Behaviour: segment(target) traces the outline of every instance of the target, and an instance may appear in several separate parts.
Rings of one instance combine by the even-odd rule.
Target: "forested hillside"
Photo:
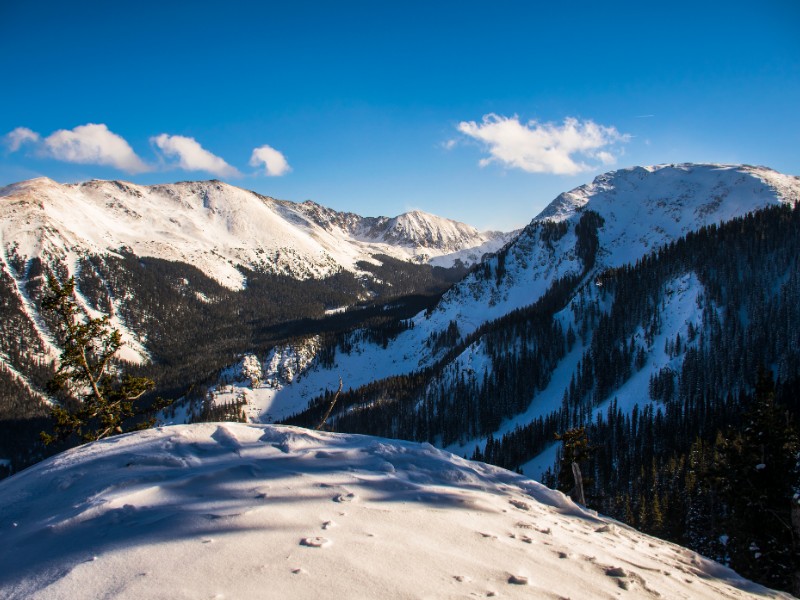
[[[190,264],[125,254],[83,257],[77,262],[76,287],[86,312],[109,315],[128,334],[127,359],[119,363],[127,373],[156,380],[158,388],[150,395],[203,401],[206,387],[218,372],[245,352],[264,350],[284,339],[313,332],[333,334],[358,327],[377,326],[410,316],[432,305],[449,285],[463,275],[465,267],[445,268],[411,263],[383,255],[380,262],[362,262],[363,278],[344,271],[322,279],[298,280],[289,276],[241,269],[248,284],[241,290],[228,289]],[[54,273],[63,280],[69,272],[65,264],[57,260],[48,263],[37,259],[17,262],[14,272],[0,271],[0,391],[0,460],[0,475],[8,474],[42,458],[47,450],[38,441],[38,433],[47,427],[49,409],[45,385],[54,374],[50,316],[41,308],[47,274]],[[349,306],[350,310],[333,313],[330,309]],[[144,356],[131,352],[136,347]]]
[[[426,371],[380,381],[342,394],[329,423],[333,429],[470,447],[469,456],[512,469],[526,469],[535,457],[554,445],[554,435],[584,426],[592,452],[582,465],[588,505],[619,519],[731,563],[743,573],[772,586],[788,589],[798,554],[791,528],[791,496],[799,481],[796,463],[800,376],[800,205],[768,208],[723,224],[704,227],[628,265],[583,277],[562,278],[535,304],[489,324],[461,340],[454,322],[451,337],[434,342],[453,345],[447,357]],[[452,357],[479,348],[489,359],[483,372],[454,369]],[[760,538],[737,533],[759,504],[765,515],[776,513],[772,523],[759,519]],[[734,463],[748,460],[754,428],[760,428],[762,458],[735,475]],[[313,424],[330,400],[329,393],[291,422]],[[584,259],[585,274],[592,265],[592,228],[587,228]],[[560,361],[576,357],[575,367],[552,378]],[[748,506],[741,499],[752,489],[759,491]],[[556,485],[556,472],[544,472],[544,481]],[[527,421],[514,415],[540,413]],[[585,214],[581,222],[597,221]]]

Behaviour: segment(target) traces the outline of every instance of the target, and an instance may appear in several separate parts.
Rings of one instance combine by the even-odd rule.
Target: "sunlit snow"
[[[521,476],[480,463],[469,462],[429,446],[362,436],[314,432],[296,428],[228,423],[169,427],[117,437],[74,449],[0,482],[0,596],[7,600],[96,598],[143,599],[158,598],[461,598],[466,597],[615,598],[620,596],[700,599],[786,597],[740,578],[728,569],[683,548],[647,536],[575,505],[566,497]]]

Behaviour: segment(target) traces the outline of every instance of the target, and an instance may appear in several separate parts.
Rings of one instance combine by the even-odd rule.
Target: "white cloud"
[[[599,125],[590,120],[580,121],[574,118],[566,118],[562,125],[532,121],[522,124],[517,116],[509,117],[493,114],[486,114],[480,123],[465,121],[458,124],[458,131],[484,144],[491,155],[480,160],[479,164],[483,167],[495,162],[529,172],[571,175],[596,168],[579,160],[576,155],[599,161],[604,165],[614,164],[616,157],[609,149],[615,144],[627,142],[631,136],[619,133],[616,128]]]
[[[458,143],[456,139],[449,139],[442,143],[441,146],[444,149],[449,151],[456,147]]]
[[[43,154],[63,161],[75,163],[109,165],[130,173],[137,173],[150,170],[150,167],[141,160],[132,149],[125,139],[110,131],[105,124],[97,124],[89,123],[70,130],[59,130],[53,133],[43,140],[42,149]]]
[[[284,155],[279,151],[266,144],[253,150],[249,163],[252,167],[259,167],[263,165],[266,176],[281,176],[291,171],[291,169]]]
[[[40,135],[28,128],[24,127],[18,127],[4,136],[4,142],[11,153],[18,151],[24,143],[35,143],[39,141]]]
[[[241,176],[240,172],[221,158],[204,149],[194,138],[177,135],[162,134],[150,138],[151,143],[155,144],[167,158],[178,158],[178,167],[188,171],[205,171],[221,177],[230,176]]]

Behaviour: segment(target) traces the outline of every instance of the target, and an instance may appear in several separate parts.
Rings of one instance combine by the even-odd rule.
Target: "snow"
[[[272,199],[218,181],[186,182],[166,185],[144,186],[118,181],[92,181],[64,186],[44,177],[14,184],[0,189],[0,245],[5,249],[16,243],[21,257],[52,256],[67,259],[87,253],[104,254],[126,248],[138,255],[190,263],[229,288],[240,289],[246,284],[239,266],[279,273],[302,279],[327,276],[343,269],[360,273],[356,263],[382,253],[402,259],[421,262],[434,258],[450,267],[458,257],[469,262],[469,251],[476,246],[487,252],[498,248],[508,240],[506,234],[479,232],[471,226],[418,211],[394,218],[366,218],[338,213],[311,203],[298,204]],[[321,218],[322,212],[327,219],[351,219],[351,228],[333,227]]]
[[[789,598],[743,579],[730,570],[681,547],[652,538],[578,506],[561,494],[514,473],[459,458],[427,445],[362,436],[315,432],[298,428],[225,423],[167,427],[112,438],[68,451],[0,482],[0,596],[9,600],[92,598],[355,598],[572,597],[615,598],[627,590],[629,597],[704,598]]]
[[[392,357],[387,361],[387,356],[379,345],[366,342],[357,343],[351,353],[345,355],[337,350],[333,368],[322,368],[316,357],[320,342],[319,337],[313,336],[304,340],[272,348],[263,359],[260,384],[254,387],[250,378],[241,375],[243,365],[241,361],[222,372],[218,384],[211,388],[214,404],[223,404],[243,397],[246,402],[244,410],[248,422],[261,423],[279,422],[306,409],[310,401],[328,391],[336,391],[341,377],[345,391],[362,386],[377,378],[409,372],[419,365],[419,356],[415,346],[417,339],[412,337],[404,338],[407,343],[406,350],[402,356]],[[164,419],[164,423],[180,423],[180,419]]]
[[[451,319],[466,325],[461,332],[469,333],[485,321],[498,318],[518,308],[532,304],[545,293],[557,278],[580,273],[583,266],[574,253],[575,237],[572,227],[564,237],[550,244],[544,242],[536,225],[547,221],[577,223],[584,212],[590,210],[602,216],[605,224],[598,231],[600,246],[596,270],[631,264],[652,251],[706,225],[724,222],[768,206],[800,200],[800,177],[784,175],[763,167],[709,164],[681,164],[628,168],[599,175],[593,182],[561,194],[532,221],[532,226],[523,231],[509,246],[505,264],[506,274],[499,283],[471,274],[445,295],[433,314],[431,328],[442,330]]]
[[[595,272],[632,263],[661,246],[705,225],[726,221],[767,206],[800,200],[800,178],[779,173],[763,167],[708,164],[683,164],[628,168],[604,174],[587,184],[559,196],[509,245],[505,261],[505,274],[498,284],[494,276],[484,280],[474,272],[448,291],[434,310],[413,317],[414,328],[402,333],[384,348],[364,342],[356,343],[350,355],[337,351],[334,367],[327,369],[310,362],[302,382],[287,384],[261,404],[261,416],[252,419],[270,422],[304,408],[310,400],[326,390],[334,390],[341,375],[346,390],[382,378],[410,372],[433,365],[442,354],[432,352],[425,344],[432,334],[443,331],[454,320],[465,337],[486,322],[536,302],[560,276],[579,274],[584,266],[574,252],[576,238],[572,226],[561,239],[544,241],[540,234],[543,221],[567,221],[573,226],[587,209],[602,215],[605,224],[598,231],[600,245]],[[679,371],[683,355],[669,358],[663,350],[666,339],[673,339],[678,332],[685,341],[690,320],[698,329],[702,321],[697,299],[703,292],[695,275],[686,274],[668,286],[661,333],[648,350],[646,366],[596,410],[605,412],[610,401],[617,397],[620,410],[628,411],[648,397],[649,374],[669,364]],[[525,413],[505,421],[494,435],[498,437],[558,408],[583,349],[579,345],[558,365],[546,390],[538,393]],[[445,377],[460,369],[472,369],[479,375],[491,365],[479,346],[468,348],[445,372]],[[548,466],[540,456],[523,466],[526,475],[539,476]],[[447,448],[459,454],[471,454],[478,440],[472,439]],[[565,330],[572,321],[569,308],[558,315]],[[489,258],[488,263],[495,273],[497,259]],[[545,452],[555,457],[553,446]]]

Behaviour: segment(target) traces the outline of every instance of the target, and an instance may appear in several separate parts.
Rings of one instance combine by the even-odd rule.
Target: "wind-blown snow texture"
[[[510,236],[496,232],[478,232],[474,227],[418,211],[392,218],[367,218],[348,213],[339,213],[311,202],[299,204],[272,199],[218,181],[186,182],[166,185],[142,186],[120,181],[92,181],[64,186],[44,177],[15,184],[0,189],[0,244],[6,253],[13,246],[19,255],[27,258],[54,256],[74,264],[74,257],[87,253],[103,254],[126,248],[140,256],[150,256],[191,264],[230,288],[240,288],[245,282],[237,266],[260,269],[301,279],[325,276],[341,270],[358,271],[356,263],[382,253],[402,259],[452,266],[458,258],[467,265],[502,246]]]
[[[649,537],[573,504],[563,495],[510,472],[459,458],[428,446],[362,436],[321,433],[296,428],[234,424],[205,424],[169,427],[117,437],[71,450],[0,482],[0,596],[9,600],[96,598],[419,598],[507,597],[514,598],[615,598],[619,597],[712,598],[788,597],[739,578],[735,573],[686,549]]]

